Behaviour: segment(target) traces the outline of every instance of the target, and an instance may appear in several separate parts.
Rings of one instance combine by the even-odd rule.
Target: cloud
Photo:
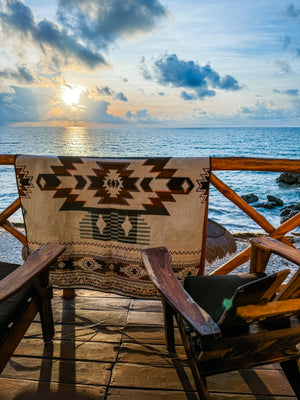
[[[128,100],[126,96],[121,92],[120,92],[116,94],[115,98],[119,100],[124,102],[128,102]]]
[[[294,117],[299,118],[299,110],[294,103],[294,108],[271,108],[265,100],[257,101],[254,106],[250,107],[242,107],[238,110],[238,114],[239,114],[248,119],[257,120],[281,120],[290,119]]]
[[[288,63],[284,60],[276,60],[274,63],[277,68],[281,74],[287,74],[293,71],[292,70],[292,69],[289,63]]]
[[[283,44],[283,48],[284,50],[288,48],[290,46],[291,42],[291,36],[289,35],[285,35],[282,40]]]
[[[288,4],[285,10],[285,15],[292,18],[297,18],[300,14],[300,9],[296,9],[294,4],[292,3]]]
[[[159,119],[153,117],[149,114],[147,109],[142,109],[144,110],[137,110],[135,114],[130,111],[129,110],[126,114],[127,119],[131,122],[136,122],[146,124],[150,123],[149,124],[161,122]]]
[[[32,74],[29,69],[25,66],[20,66],[15,69],[16,70],[10,69],[8,69],[0,70],[0,78],[13,79],[20,83],[32,83],[36,80]]]
[[[0,23],[3,28],[4,32],[9,33],[11,35],[17,35],[25,40],[28,47],[28,40],[31,39],[32,44],[36,45],[44,54],[50,54],[52,61],[60,66],[60,64],[69,65],[73,62],[79,63],[91,68],[101,65],[107,65],[107,62],[102,54],[94,51],[87,46],[82,44],[80,40],[52,22],[45,19],[39,22],[36,21],[33,11],[20,0],[5,0],[0,7]],[[55,56],[51,53],[55,51]]]
[[[118,37],[132,36],[138,33],[145,33],[151,31],[157,24],[160,19],[168,15],[167,9],[157,0],[108,0],[104,1],[94,0],[58,0],[57,17],[62,26],[77,37],[95,51],[107,48],[108,45],[115,42]]]
[[[285,94],[290,96],[295,97],[299,95],[299,90],[297,89],[292,89],[282,90],[274,89],[273,92],[276,93],[280,93]]]
[[[100,87],[96,87],[96,93],[101,96],[114,96],[114,100],[115,99],[125,102],[128,102],[128,98],[125,95],[125,94],[121,92],[117,93],[112,89],[107,86],[106,86],[99,88]]]
[[[97,87],[96,88],[97,94],[102,95],[112,96],[114,92],[112,92],[114,91],[107,86],[105,86],[101,88]]]
[[[26,121],[31,122],[38,120],[41,118],[40,114],[38,110],[38,102],[30,89],[19,87],[12,87],[13,92],[7,93],[4,92],[0,93],[0,125],[5,125],[13,123]]]
[[[182,91],[181,96],[184,100],[190,100],[201,99],[208,97],[215,96],[216,92],[212,89],[229,90],[234,91],[242,89],[242,87],[234,77],[227,75],[221,77],[220,74],[211,68],[210,64],[202,66],[193,61],[189,61],[179,60],[176,54],[171,54],[158,59],[154,62],[152,75],[146,66],[144,58],[141,61],[141,66],[143,74],[146,79],[156,79],[161,85],[187,89],[190,91]]]

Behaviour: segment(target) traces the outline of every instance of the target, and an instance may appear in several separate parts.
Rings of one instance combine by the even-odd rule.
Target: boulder
[[[278,206],[282,206],[284,205],[283,201],[279,198],[272,195],[268,195],[267,197],[268,201],[274,203]]]
[[[300,173],[284,172],[276,179],[278,183],[279,182],[280,182],[291,185],[294,184],[300,184]]]
[[[281,213],[280,214],[282,218],[281,219],[281,224],[295,215],[300,211],[300,203],[293,203],[295,204],[291,204],[281,209]]]
[[[256,205],[255,206],[255,207],[259,207],[268,209],[272,209],[278,206],[275,202],[267,201],[269,202],[263,203],[259,203]]]
[[[259,197],[252,193],[244,195],[243,195],[240,197],[248,203],[248,204],[251,203],[255,202],[259,200]]]

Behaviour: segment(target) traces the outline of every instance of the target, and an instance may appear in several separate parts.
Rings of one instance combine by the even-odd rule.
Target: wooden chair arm
[[[260,304],[238,307],[236,312],[238,316],[242,317],[247,323],[251,323],[251,322],[269,317],[287,316],[294,315],[300,312],[300,299],[298,298],[296,299],[290,299],[281,301],[277,301],[269,302],[265,304]]]
[[[39,249],[32,253],[22,265],[0,281],[0,303],[16,293],[23,287],[37,276],[44,270],[50,266],[65,249],[64,245],[53,243],[49,243],[40,247]]]
[[[177,279],[171,266],[171,255],[165,247],[160,247],[158,248],[147,249],[142,251],[142,256],[145,267],[152,281],[165,300],[200,334],[203,336],[218,336],[222,334],[218,326],[212,319],[209,314],[204,311],[189,295]]]
[[[271,252],[281,256],[294,263],[300,266],[300,251],[285,244],[273,238],[269,237],[259,237],[250,239],[250,243],[257,248],[266,252]]]

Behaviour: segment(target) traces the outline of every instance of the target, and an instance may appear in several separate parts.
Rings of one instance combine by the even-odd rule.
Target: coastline
[[[5,262],[18,263],[22,263],[22,245],[19,241],[6,231],[0,227],[0,247],[1,261]],[[209,274],[216,269],[232,258],[237,254],[249,246],[249,238],[263,235],[263,233],[259,233],[236,233],[232,235],[236,238],[237,250],[235,254],[229,254],[223,258],[215,260],[212,264],[206,263],[205,274]],[[296,265],[276,255],[272,254],[268,263],[267,272],[272,273],[282,269],[288,268],[291,272],[289,276],[296,272],[298,268]],[[300,250],[300,233],[293,232],[287,236],[292,242],[296,248]],[[236,273],[249,271],[249,261],[248,261],[234,271]],[[24,224],[18,224],[18,227],[24,229]]]

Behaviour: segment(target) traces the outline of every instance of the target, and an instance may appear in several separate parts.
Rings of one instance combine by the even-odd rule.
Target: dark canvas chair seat
[[[300,252],[271,238],[251,239],[253,248],[249,274],[222,276],[199,276],[185,278],[185,289],[176,278],[171,267],[171,257],[167,249],[162,247],[142,251],[145,266],[153,283],[161,294],[164,307],[166,340],[169,352],[175,353],[174,328],[174,315],[177,323],[195,381],[200,400],[210,399],[206,378],[208,376],[240,369],[279,362],[298,399],[300,399],[300,376],[298,364],[300,353],[300,267],[284,288],[280,287],[290,271],[282,270],[270,275],[262,276],[271,252],[284,257],[300,266]]]
[[[251,273],[243,273],[239,274],[210,276],[209,275],[203,276],[191,276],[184,279],[184,287],[196,303],[200,305],[210,316],[217,323],[230,304],[231,299],[237,288],[265,276],[265,273],[249,274]]]
[[[0,262],[0,372],[1,372],[31,323],[38,312],[40,313],[44,342],[46,343],[52,340],[54,333],[54,327],[50,300],[52,293],[48,280],[50,267],[60,254],[65,250],[65,246],[54,244],[49,244],[43,246],[38,250],[30,255],[22,265]]]

